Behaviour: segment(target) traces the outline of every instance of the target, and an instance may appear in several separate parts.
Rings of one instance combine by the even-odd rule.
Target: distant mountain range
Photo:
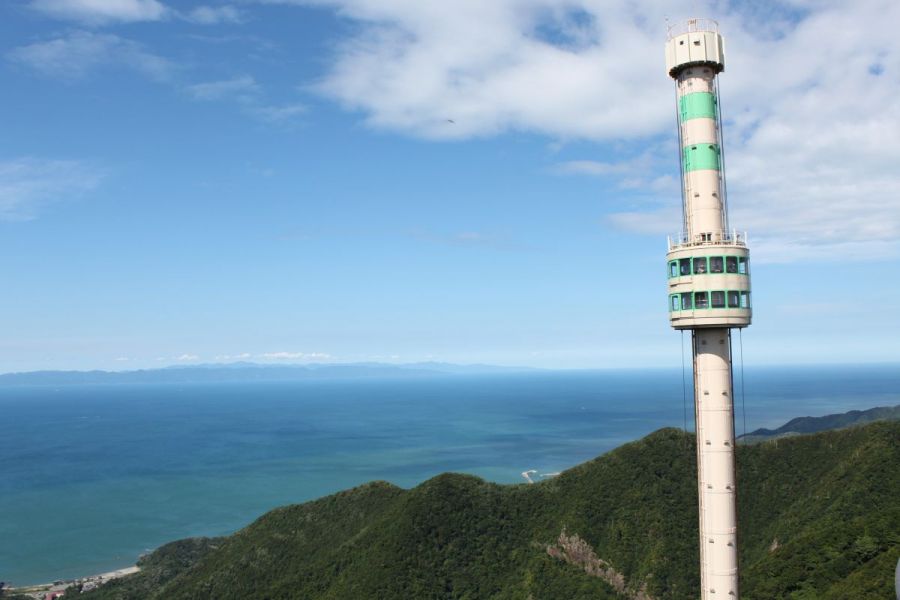
[[[890,407],[877,407],[863,411],[855,410],[839,414],[832,414],[819,417],[801,417],[795,418],[774,430],[762,428],[737,438],[742,443],[752,443],[803,434],[815,433],[828,430],[841,429],[877,421],[890,420],[900,420],[900,405]]]
[[[447,363],[431,362],[404,364],[370,363],[335,364],[301,364],[278,365],[243,362],[221,364],[204,364],[166,367],[158,369],[123,371],[40,371],[0,374],[0,385],[55,385],[88,384],[157,383],[245,382],[256,381],[292,381],[312,379],[346,379],[370,377],[418,377],[450,375],[494,374],[527,372],[538,370],[525,367],[511,367],[477,364],[460,365]]]

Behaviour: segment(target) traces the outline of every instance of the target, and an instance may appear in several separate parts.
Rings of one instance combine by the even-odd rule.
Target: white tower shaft
[[[701,598],[707,600],[739,598],[734,422],[731,350],[731,329],[751,324],[749,262],[749,252],[743,238],[729,231],[722,154],[722,138],[716,77],[724,68],[724,43],[713,21],[693,19],[670,33],[666,48],[668,74],[676,81],[684,218],[682,230],[667,252],[670,321],[675,329],[692,329],[698,479]]]
[[[694,330],[693,338],[695,407],[697,454],[702,599],[738,598],[737,522],[734,459],[734,439],[730,342],[730,330],[719,328]]]
[[[685,217],[684,229],[688,240],[705,241],[721,241],[726,234],[723,186],[720,155],[717,98],[715,87],[715,71],[708,67],[682,70],[678,76],[677,83],[683,174],[684,213]]]

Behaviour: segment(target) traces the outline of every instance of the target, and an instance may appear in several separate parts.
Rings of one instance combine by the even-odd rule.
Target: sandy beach
[[[8,588],[4,590],[10,593],[28,595],[42,600],[51,594],[63,592],[69,587],[73,585],[82,585],[84,589],[92,589],[101,585],[111,580],[133,574],[140,571],[138,565],[124,568],[85,577],[69,580],[60,580],[50,583]]]

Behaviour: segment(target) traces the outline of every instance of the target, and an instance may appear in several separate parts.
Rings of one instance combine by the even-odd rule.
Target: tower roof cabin
[[[694,66],[711,66],[717,73],[724,71],[725,65],[724,40],[718,32],[718,25],[716,21],[709,19],[699,19],[695,18],[669,27],[666,45],[666,67],[669,75],[675,79],[681,70]]]

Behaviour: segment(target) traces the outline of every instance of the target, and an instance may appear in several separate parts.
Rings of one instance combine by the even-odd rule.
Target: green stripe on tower
[[[692,119],[699,118],[716,118],[716,98],[714,94],[707,92],[697,92],[682,96],[679,101],[680,115],[682,122]]]
[[[698,170],[720,170],[720,154],[718,145],[704,143],[683,147],[683,163],[684,171],[687,172]]]

